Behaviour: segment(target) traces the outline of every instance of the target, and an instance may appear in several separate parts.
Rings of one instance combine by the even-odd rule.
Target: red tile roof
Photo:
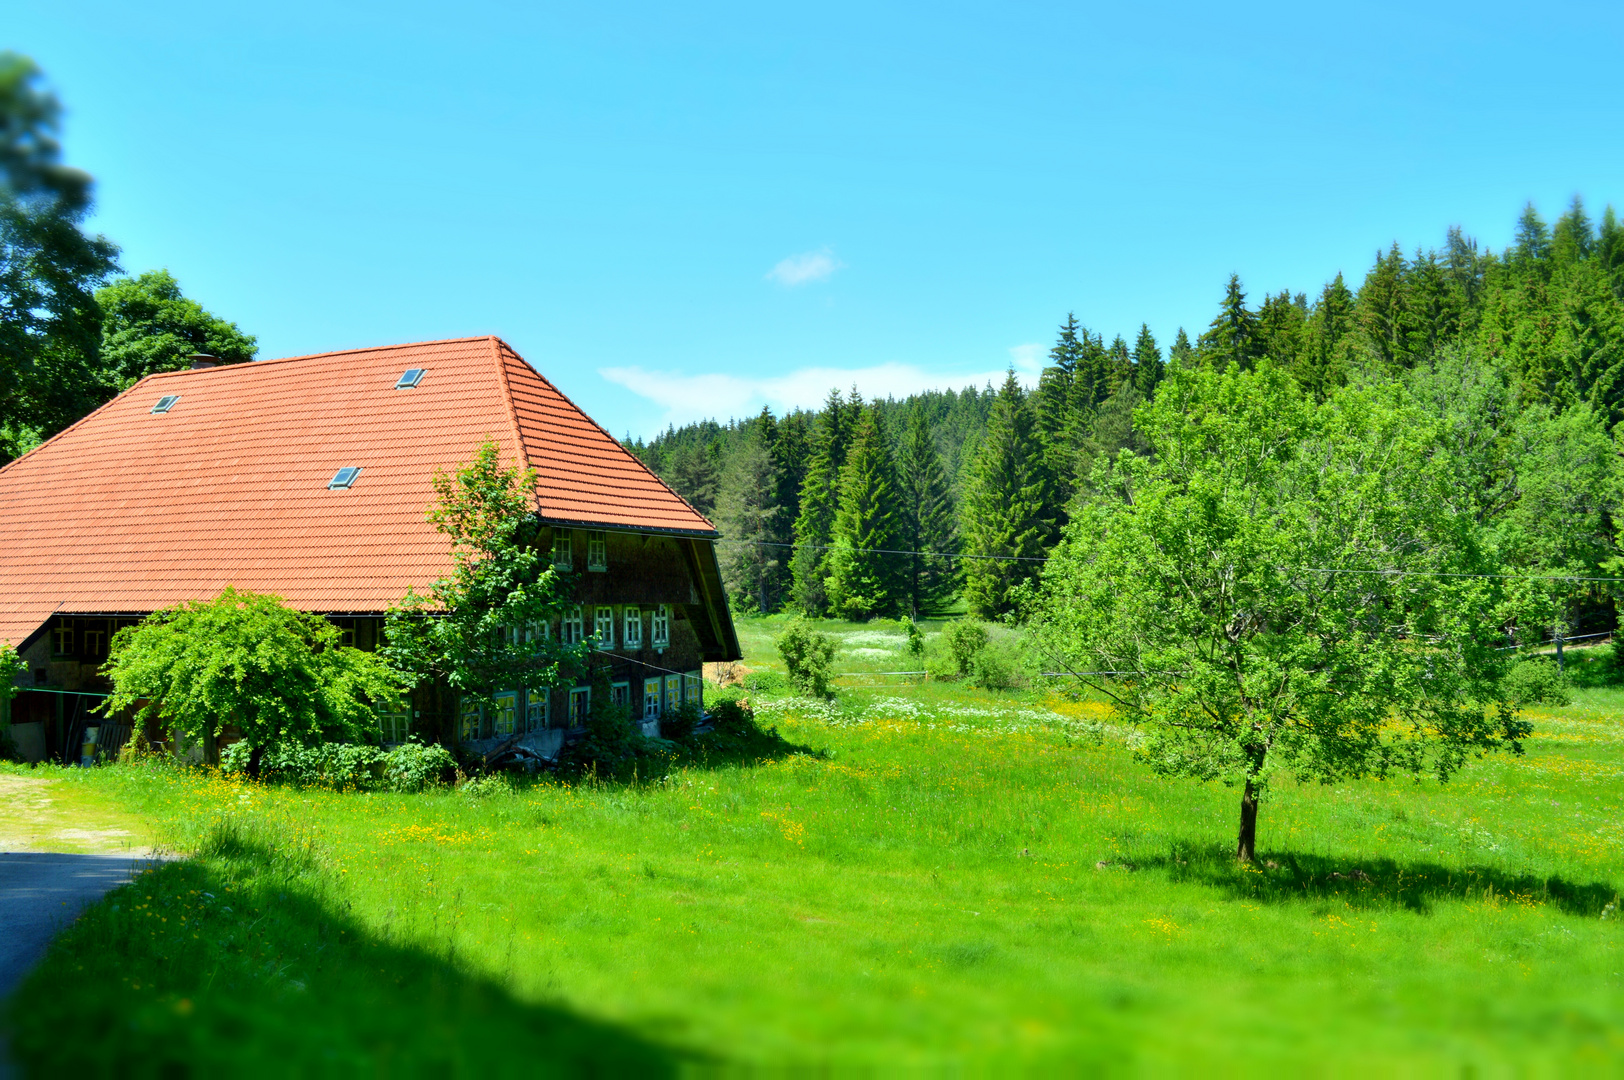
[[[210,598],[227,586],[279,595],[299,609],[330,612],[376,612],[447,573],[448,541],[426,522],[435,470],[471,460],[481,443],[495,439],[508,462],[519,452],[538,473],[538,511],[545,520],[591,526],[712,536],[714,528],[501,340],[488,337],[339,352],[152,376],[0,471],[0,640],[19,644],[54,613],[147,612],[188,599]],[[345,465],[362,469],[352,489],[328,490],[327,483]],[[427,369],[418,388],[394,390],[396,379],[408,368]],[[180,396],[172,411],[154,415],[152,406],[164,395]]]

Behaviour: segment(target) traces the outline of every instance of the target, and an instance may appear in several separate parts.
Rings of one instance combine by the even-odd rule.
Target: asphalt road
[[[85,906],[131,878],[133,873],[152,863],[149,858],[127,855],[68,854],[39,852],[0,852],[0,1001],[9,995],[28,970],[40,959],[52,937],[74,919]]]

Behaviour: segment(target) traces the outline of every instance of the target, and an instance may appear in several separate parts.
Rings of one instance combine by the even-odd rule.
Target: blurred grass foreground
[[[754,692],[758,723],[778,729],[785,752],[755,761],[701,764],[623,784],[506,780],[406,795],[261,785],[157,764],[33,773],[92,788],[140,816],[163,845],[184,856],[111,894],[70,928],[6,1006],[13,1054],[29,1075],[476,1075],[687,1072],[740,1067],[1082,1068],[1134,1073],[1217,1063],[1238,1070],[1579,1073],[1624,1065],[1624,989],[1618,870],[1624,865],[1624,691],[1585,683],[1586,655],[1574,651],[1580,686],[1570,706],[1538,708],[1527,756],[1476,764],[1448,785],[1370,782],[1331,789],[1284,784],[1264,807],[1256,867],[1233,861],[1234,792],[1150,775],[1102,703],[1064,700],[1038,687],[983,691],[957,683],[843,689],[832,704]],[[848,628],[841,669],[902,670],[898,648],[873,626]],[[759,676],[773,667],[764,654],[746,659]]]

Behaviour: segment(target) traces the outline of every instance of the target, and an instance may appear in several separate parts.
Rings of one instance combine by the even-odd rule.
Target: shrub
[[[925,646],[925,635],[914,618],[908,617],[903,620],[903,627],[907,636],[906,650],[917,661],[922,658]]]
[[[834,642],[827,636],[816,630],[804,619],[796,617],[774,641],[786,666],[790,682],[800,692],[809,696],[826,699],[833,696],[830,686],[832,662],[835,650]]]
[[[982,689],[995,690],[1007,690],[1022,685],[1016,660],[1006,649],[990,645],[975,653],[972,662],[972,684]]]
[[[976,658],[988,645],[989,635],[985,625],[973,620],[961,619],[951,623],[943,630],[943,637],[960,678],[970,677],[975,672]]]
[[[413,739],[386,752],[382,760],[382,783],[390,790],[400,792],[414,792],[446,781],[456,767],[455,757],[445,747],[438,744],[424,744]]]
[[[701,719],[700,709],[691,702],[684,704],[677,709],[666,713],[661,720],[661,735],[666,739],[674,741],[684,741],[691,738]]]
[[[1520,706],[1535,704],[1566,705],[1570,700],[1568,680],[1552,661],[1541,659],[1522,659],[1512,665],[1505,679],[1506,697]]]
[[[260,775],[263,779],[302,786],[320,786],[338,789],[365,789],[375,785],[385,755],[375,747],[350,743],[325,743],[312,746],[278,743],[265,748],[260,763]],[[253,749],[243,740],[226,748],[221,755],[221,766],[227,772],[248,771]]]
[[[743,683],[744,689],[752,693],[768,694],[773,693],[781,693],[791,688],[789,682],[785,675],[773,671],[752,672],[745,676]]]
[[[759,730],[755,722],[753,710],[747,700],[734,697],[725,697],[714,702],[711,715],[713,729],[716,733],[738,737],[743,737],[753,734]]]

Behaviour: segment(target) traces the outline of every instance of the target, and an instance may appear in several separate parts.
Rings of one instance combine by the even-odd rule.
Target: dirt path
[[[151,853],[144,836],[138,834],[139,825],[128,816],[86,803],[80,799],[71,799],[64,781],[11,775],[0,775],[0,852],[51,852],[81,854],[117,854],[144,857]]]

